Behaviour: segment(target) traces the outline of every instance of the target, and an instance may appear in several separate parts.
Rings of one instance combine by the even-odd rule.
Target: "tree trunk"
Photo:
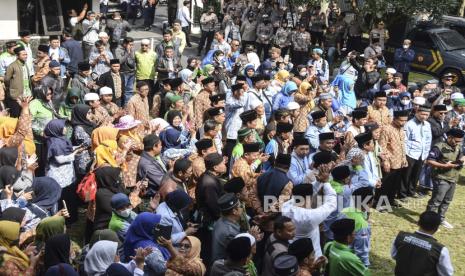
[[[462,0],[461,4],[458,11],[458,16],[462,17],[464,16],[465,6],[465,0]]]

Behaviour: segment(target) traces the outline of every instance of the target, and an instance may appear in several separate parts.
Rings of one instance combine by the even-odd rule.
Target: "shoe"
[[[396,202],[395,200],[392,204],[391,202],[391,206],[395,208],[399,208],[403,206],[400,202],[396,200]]]
[[[187,47],[191,48],[192,46],[192,44],[187,44]]]
[[[453,229],[455,227],[446,221],[444,219],[441,223],[441,225],[445,228],[449,229]]]
[[[146,27],[145,29],[144,27],[144,31],[150,31],[151,28],[150,27]]]
[[[414,194],[410,195],[410,197],[415,198],[419,198],[419,195],[416,193],[412,193]]]
[[[423,192],[419,192],[417,195],[418,198],[423,198],[429,195],[428,194],[428,193]]]

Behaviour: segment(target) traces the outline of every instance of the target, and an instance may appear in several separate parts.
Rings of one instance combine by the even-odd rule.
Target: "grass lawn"
[[[392,242],[400,230],[407,231],[413,231],[417,230],[416,223],[420,214],[425,210],[427,202],[430,198],[429,196],[422,199],[412,199],[401,208],[397,209],[392,213],[380,213],[373,210],[372,217],[372,230],[370,259],[372,264],[372,275],[382,276],[383,275],[393,275],[394,271],[395,263],[390,256],[390,250]],[[456,189],[453,201],[447,213],[447,221],[454,225],[454,229],[447,229],[440,227],[439,231],[435,234],[435,238],[449,249],[454,269],[454,275],[465,275],[465,254],[463,234],[465,233],[465,214],[463,210],[465,199],[465,182],[462,178]]]

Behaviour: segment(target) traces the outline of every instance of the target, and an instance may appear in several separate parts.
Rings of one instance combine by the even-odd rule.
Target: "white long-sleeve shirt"
[[[295,206],[295,200],[291,199],[283,204],[281,211],[284,216],[291,218],[296,228],[296,234],[294,240],[302,238],[310,238],[313,244],[316,258],[322,256],[322,252],[320,242],[319,224],[323,222],[337,207],[337,195],[335,191],[331,186],[330,183],[319,183],[317,182],[313,184],[314,186],[314,191],[317,191],[316,187],[322,186],[324,196],[323,197],[323,204],[315,209],[309,209]]]
[[[182,8],[178,9],[177,16],[177,20],[178,18],[181,22],[181,26],[183,27],[187,27],[192,23],[192,19],[190,17],[190,12],[187,6],[182,6]]]

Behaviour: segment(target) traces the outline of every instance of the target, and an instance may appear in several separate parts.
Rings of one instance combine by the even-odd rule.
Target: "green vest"
[[[435,145],[438,148],[442,155],[442,159],[437,161],[442,163],[446,163],[455,161],[459,158],[460,152],[460,147],[458,144],[454,149],[449,145],[445,142],[440,142]],[[433,168],[433,177],[450,182],[457,182],[459,175],[460,169],[451,169]]]

